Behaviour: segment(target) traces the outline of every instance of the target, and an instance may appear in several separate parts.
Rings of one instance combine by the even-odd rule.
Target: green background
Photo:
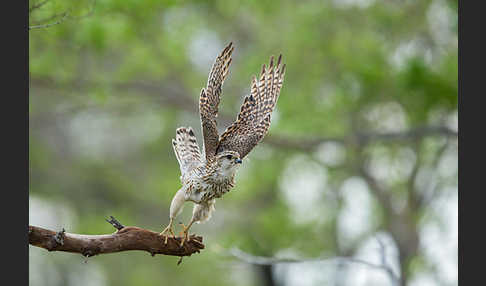
[[[132,0],[63,1],[51,0],[29,12],[29,196],[29,222],[33,225],[75,233],[98,234],[114,232],[104,218],[113,215],[123,223],[160,231],[167,225],[170,201],[180,186],[180,170],[170,142],[179,126],[192,126],[202,145],[197,100],[214,59],[230,40],[236,46],[230,71],[223,88],[218,125],[220,132],[234,120],[245,95],[249,92],[251,78],[272,55],[282,54],[288,69],[268,136],[248,155],[236,177],[236,187],[216,203],[216,212],[208,223],[193,226],[191,231],[203,236],[206,249],[176,265],[178,258],[138,252],[124,252],[85,259],[80,255],[52,252],[29,246],[29,285],[392,285],[386,271],[345,260],[311,261],[260,266],[234,255],[235,248],[254,256],[288,257],[306,260],[321,257],[354,256],[377,264],[381,264],[377,237],[385,243],[387,263],[399,277],[400,285],[457,285],[457,130],[458,62],[457,1],[375,1],[371,0],[319,1],[176,1]],[[189,202],[178,220],[186,223],[190,218],[192,206]],[[29,1],[30,8],[44,1]]]

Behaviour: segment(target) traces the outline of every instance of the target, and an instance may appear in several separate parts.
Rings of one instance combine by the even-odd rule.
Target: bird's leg
[[[183,223],[179,223],[183,226],[183,231],[182,230],[181,234],[183,233],[183,237],[181,243],[181,247],[183,246],[185,241],[189,241],[190,239],[188,233],[190,228],[195,221],[194,218],[192,218],[187,226],[186,227]]]
[[[167,244],[168,239],[168,235],[165,235],[167,232],[171,234],[173,238],[174,236],[175,238],[175,236],[174,232],[172,228],[173,222],[173,218],[170,218],[169,224],[159,235],[163,236],[164,234],[165,236],[165,244]]]
[[[175,237],[175,235],[172,228],[173,221],[182,210],[184,202],[185,202],[184,193],[184,189],[182,188],[181,187],[173,198],[170,206],[169,219],[170,217],[169,225],[158,235],[163,235],[167,233],[168,232],[173,236],[171,237]],[[167,244],[168,236],[166,236],[165,239],[165,244]]]

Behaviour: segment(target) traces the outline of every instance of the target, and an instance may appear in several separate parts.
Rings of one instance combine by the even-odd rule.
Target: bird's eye
[[[230,160],[231,158],[232,160],[232,155],[227,155],[226,158]]]

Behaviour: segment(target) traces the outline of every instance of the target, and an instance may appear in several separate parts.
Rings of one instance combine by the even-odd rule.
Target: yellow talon
[[[181,237],[182,235],[182,240],[180,246],[182,247],[186,241],[190,241],[189,232],[190,227],[191,227],[194,222],[194,220],[191,220],[187,227],[182,223],[178,223],[183,226],[183,230],[180,234]]]
[[[167,244],[169,235],[166,235],[165,234],[168,232],[172,235],[173,239],[175,236],[175,235],[172,228],[172,219],[171,219],[168,226],[160,233],[158,234],[162,236],[163,236],[165,235],[165,236],[165,244]]]
[[[183,229],[179,234],[182,238],[180,246],[182,247],[187,239],[187,241],[189,241],[188,236],[188,229],[183,223],[179,223],[183,228]]]

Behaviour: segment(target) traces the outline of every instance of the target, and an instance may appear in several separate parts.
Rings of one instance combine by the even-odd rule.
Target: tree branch
[[[426,209],[430,204],[438,195],[440,191],[447,183],[445,180],[437,180],[436,176],[430,176],[425,188],[422,190],[417,190],[417,193],[419,193],[418,202],[420,209]],[[432,163],[432,168],[436,174],[437,172],[438,166],[442,157],[447,150],[450,143],[448,139],[437,151],[434,159]],[[434,181],[438,181],[434,188],[433,186]],[[427,191],[433,188],[430,192]]]
[[[281,258],[255,256],[247,253],[237,248],[233,248],[228,251],[229,255],[234,257],[249,264],[255,265],[264,266],[286,263],[320,262],[335,261],[339,262],[361,264],[371,268],[385,271],[389,277],[392,285],[397,286],[400,284],[400,277],[396,275],[391,267],[387,262],[386,257],[386,247],[382,240],[378,237],[376,237],[379,247],[381,264],[372,263],[365,260],[348,256],[322,257],[307,259]]]
[[[29,226],[29,244],[51,251],[59,251],[75,253],[79,253],[86,257],[102,254],[133,250],[147,251],[153,256],[159,254],[183,257],[198,253],[204,248],[203,239],[201,236],[191,235],[189,240],[181,247],[181,237],[169,237],[166,245],[165,242],[165,236],[160,236],[159,233],[133,226],[124,226],[113,218],[108,222],[118,229],[114,234],[92,235],[88,235],[68,233],[63,230],[58,232],[34,226]]]
[[[331,142],[349,145],[358,145],[363,146],[373,142],[388,142],[412,140],[418,139],[429,136],[457,137],[459,133],[444,126],[421,126],[404,131],[390,132],[358,132],[342,137],[318,137],[307,139],[298,138],[294,139],[276,135],[269,135],[265,137],[264,141],[278,147],[292,149],[308,151],[314,149],[323,143]]]
[[[387,192],[385,187],[378,182],[368,171],[364,165],[364,163],[360,163],[357,168],[358,173],[365,181],[368,185],[370,191],[376,198],[385,209],[387,215],[396,215],[392,205],[391,198],[389,192]],[[359,161],[363,161],[362,159]]]
[[[388,273],[393,273],[393,271],[389,269],[389,265],[382,265],[373,263],[357,258],[345,256],[326,257],[322,257],[306,259],[282,258],[255,256],[247,253],[237,248],[232,248],[229,252],[230,255],[240,260],[249,264],[258,265],[270,265],[286,263],[320,262],[335,261],[354,263],[361,264],[373,268],[377,269],[384,270]]]
[[[63,16],[62,18],[55,22],[48,24],[33,26],[29,26],[28,28],[29,30],[36,29],[47,28],[52,26],[57,25],[65,21],[69,14],[70,13],[66,12],[62,14]]]
[[[395,142],[418,139],[429,136],[440,136],[457,138],[458,134],[456,131],[444,126],[422,126],[403,131],[391,132],[357,132],[341,137],[313,137],[310,135],[305,138],[292,138],[285,136],[268,134],[263,141],[275,147],[286,149],[293,149],[307,152],[313,150],[323,143],[330,142],[338,143],[348,145],[353,145],[364,146],[373,142]],[[133,91],[139,94],[143,94],[157,98],[160,102],[185,111],[198,114],[198,103],[188,93],[181,84],[172,82],[156,83],[149,81],[134,81],[130,82],[113,82],[109,84],[116,90],[122,92]],[[30,83],[40,88],[55,89],[84,90],[97,87],[101,85],[99,82],[79,79],[75,82],[69,83],[63,86],[56,83],[54,79],[47,77],[39,78],[39,77],[30,78]],[[220,111],[218,117],[218,126],[227,126],[235,120],[235,117]]]
[[[63,13],[60,13],[54,14],[46,18],[38,20],[32,21],[32,24],[39,25],[40,25],[53,20],[65,15],[64,11]]]

